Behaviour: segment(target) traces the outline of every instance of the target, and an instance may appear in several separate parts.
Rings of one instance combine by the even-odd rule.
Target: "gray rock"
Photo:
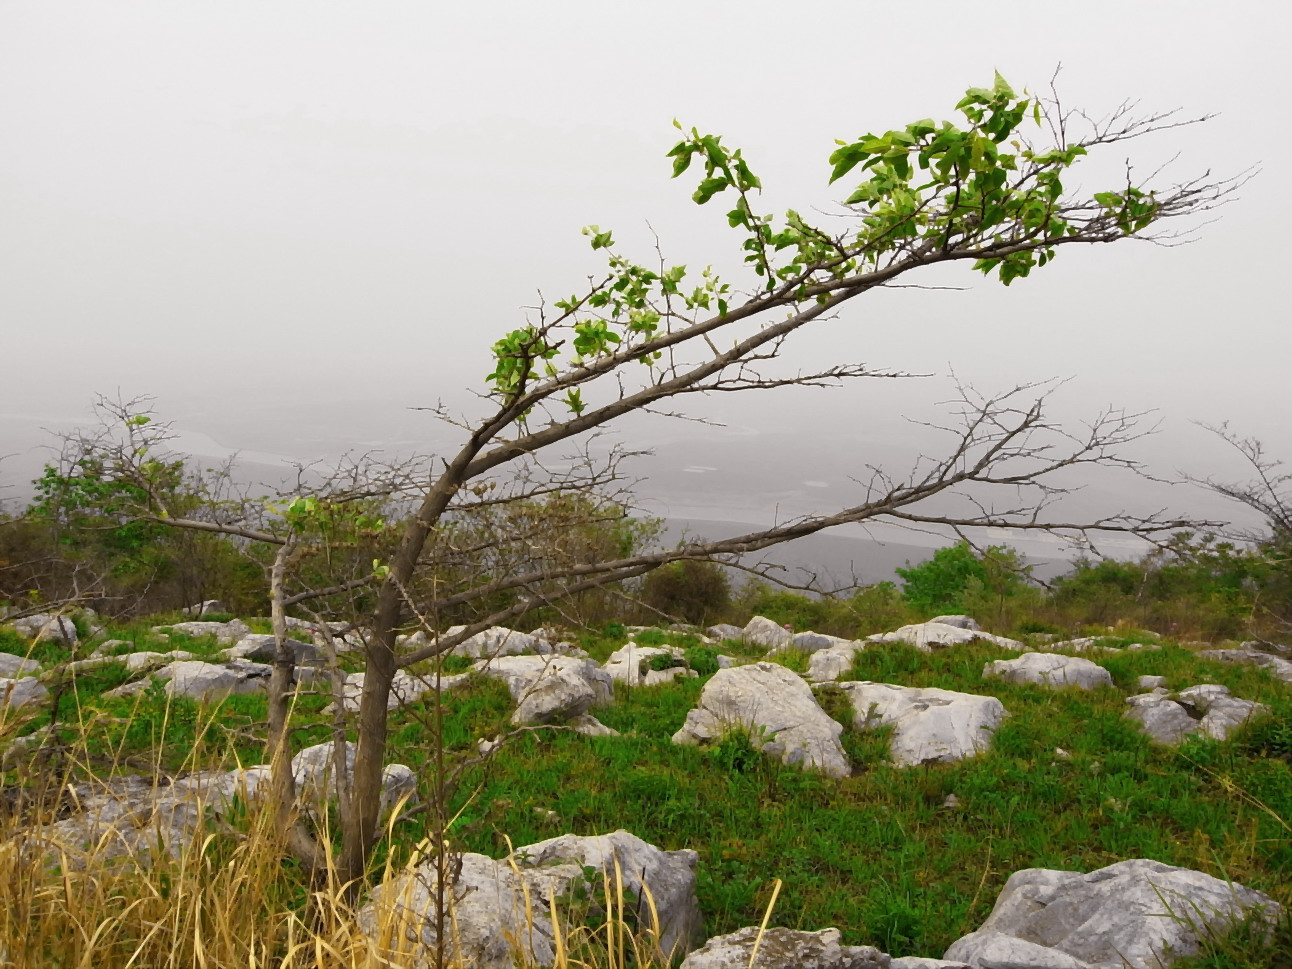
[[[240,658],[272,663],[276,655],[276,639],[273,635],[257,634],[246,635],[234,645],[224,650],[225,657]],[[324,652],[316,645],[293,639],[287,639],[286,644],[291,649],[295,664],[300,666],[321,665],[325,660]]]
[[[841,777],[850,775],[851,768],[839,739],[843,727],[822,711],[809,686],[797,675],[779,664],[760,662],[717,671],[703,688],[698,707],[689,712],[685,723],[672,739],[675,744],[692,745],[713,742],[732,730],[747,731],[753,744],[770,756],[776,756],[785,764],[797,764],[817,769],[830,776]]]
[[[983,677],[998,677],[1013,683],[1032,683],[1052,687],[1074,687],[1089,689],[1113,685],[1111,674],[1105,669],[1088,660],[1051,653],[1039,653],[1029,652],[1011,660],[988,661],[983,670]]]
[[[965,615],[946,615],[934,617],[928,622],[954,626],[963,629],[973,631],[981,631],[981,627],[975,619]]]
[[[870,682],[848,682],[837,687],[847,694],[854,710],[854,723],[860,730],[886,725],[894,725],[890,754],[893,763],[898,766],[915,766],[926,763],[955,761],[970,757],[989,748],[994,731],[1009,715],[999,699],[932,688],[917,688]]]
[[[1196,655],[1202,658],[1233,664],[1252,665],[1265,668],[1274,676],[1283,681],[1292,683],[1292,661],[1252,648],[1209,650],[1199,651]]]
[[[46,613],[41,613],[14,620],[11,625],[24,638],[72,644],[78,643],[78,635],[75,625],[69,616]]]
[[[16,679],[0,677],[0,711],[7,709],[17,709],[42,702],[48,695],[48,689],[35,678],[27,677]]]
[[[208,600],[185,607],[182,611],[185,615],[201,618],[209,614],[218,613],[228,613],[229,611],[225,604],[219,600]]]
[[[958,626],[934,622],[903,626],[894,631],[866,637],[870,642],[905,642],[923,652],[932,652],[936,649],[969,643],[978,640],[986,641],[1009,650],[1020,651],[1025,647],[1018,641],[975,630],[965,629]]]
[[[559,723],[586,714],[594,704],[609,704],[613,698],[613,683],[609,674],[592,661],[573,657],[552,655],[548,656],[504,656],[476,663],[473,669],[483,675],[503,680],[518,706],[511,720],[517,725]]]
[[[922,957],[909,956],[891,959],[890,969],[974,969],[964,962]]]
[[[1151,690],[1155,688],[1164,686],[1166,682],[1166,677],[1158,675],[1142,675],[1137,678],[1137,686],[1142,689]]]
[[[612,679],[634,686],[650,686],[673,682],[680,677],[692,677],[697,675],[686,666],[683,660],[685,650],[672,646],[642,646],[630,641],[607,658],[604,668]],[[653,659],[662,656],[677,661],[679,665],[663,669],[650,669]]]
[[[808,631],[794,634],[788,648],[808,653],[815,653],[821,650],[842,646],[851,645],[852,641],[839,637]]]
[[[1127,698],[1128,717],[1140,723],[1144,732],[1156,741],[1166,744],[1178,744],[1187,736],[1198,733],[1223,741],[1249,720],[1268,712],[1268,708],[1262,704],[1233,697],[1225,686],[1208,684],[1195,686],[1172,694],[1160,690]]]
[[[469,638],[451,650],[452,654],[477,659],[547,652],[551,649],[546,642],[528,634],[499,626],[494,626]],[[467,627],[461,626],[454,626],[446,631],[445,636],[455,635]]]
[[[763,932],[756,926],[750,926],[709,940],[682,962],[680,969],[751,969],[781,969],[889,969],[891,961],[887,955],[870,946],[844,946],[840,944],[841,933],[836,927],[810,932],[779,927],[770,928]]]
[[[136,674],[152,669],[164,666],[171,662],[180,661],[189,661],[199,659],[194,654],[180,650],[173,650],[166,653],[147,651],[123,654],[116,658],[121,661],[129,672]]]
[[[16,678],[37,674],[42,670],[39,662],[11,654],[0,652],[0,678]]]
[[[1098,637],[1082,637],[1053,643],[1048,647],[1049,651],[1057,651],[1061,650],[1069,652],[1082,653],[1093,651],[1118,651],[1113,648],[1103,646]]]
[[[192,637],[213,636],[222,646],[230,646],[251,634],[251,629],[241,620],[235,619],[227,622],[188,621],[165,626],[154,626],[151,631],[162,633],[170,632],[183,634]]]
[[[649,912],[652,904],[659,918],[659,949],[666,957],[691,951],[694,936],[702,928],[703,918],[695,895],[698,854],[692,850],[664,851],[623,830],[608,835],[585,837],[568,834],[521,848],[513,856],[527,868],[573,862],[581,867],[590,866],[607,875],[613,886],[620,877],[625,889],[642,901],[641,912]]]
[[[742,628],[730,624],[722,623],[710,627],[706,630],[706,634],[712,639],[720,641],[729,640],[737,641],[743,639],[744,631]]]
[[[975,967],[1053,967],[1057,969],[1157,969],[1180,957],[1198,953],[1202,937],[1223,937],[1236,921],[1256,912],[1273,921],[1281,910],[1271,898],[1257,891],[1198,872],[1145,859],[1120,862],[1088,874],[1031,868],[1012,874],[980,929],[952,944],[943,958],[963,961]]]
[[[783,626],[771,620],[761,616],[753,616],[741,632],[741,636],[746,644],[762,647],[768,650],[773,650],[784,646],[792,641],[792,633]]]
[[[335,748],[330,741],[302,749],[292,759],[291,765],[298,801],[316,810],[320,810],[323,804],[336,799]],[[382,768],[381,814],[404,798],[415,795],[417,787],[416,777],[410,768],[401,764],[389,764]],[[358,747],[347,740],[343,746],[347,779],[352,776],[354,756]],[[268,783],[267,774],[262,774],[262,783]]]
[[[434,675],[418,676],[400,670],[395,673],[387,701],[387,710],[394,710],[404,705],[411,705],[435,690],[437,681]],[[361,697],[366,677],[365,672],[346,674],[342,689],[342,707],[348,713],[355,713],[359,711]],[[439,677],[440,690],[446,692],[466,682],[469,674],[449,674]],[[328,689],[327,680],[318,685],[318,689]]]
[[[151,675],[166,681],[166,692],[168,696],[179,696],[205,700],[214,700],[233,694],[264,692],[271,671],[269,667],[246,663],[242,664],[229,663],[220,665],[199,661],[176,661],[157,670]]]
[[[809,658],[807,678],[812,682],[824,682],[836,680],[851,669],[856,654],[865,649],[867,644],[861,641],[847,642],[814,652]]]

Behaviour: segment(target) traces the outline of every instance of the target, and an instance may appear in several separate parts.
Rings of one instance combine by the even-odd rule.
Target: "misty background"
[[[1134,242],[1073,252],[1007,289],[962,267],[920,281],[957,289],[876,291],[790,343],[784,365],[791,372],[856,360],[929,377],[687,400],[696,422],[637,415],[615,428],[625,446],[654,452],[632,463],[641,511],[705,536],[853,504],[872,466],[900,474],[940,442],[924,423],[944,419],[958,380],[988,394],[1029,382],[1063,377],[1051,415],[1075,427],[1111,405],[1139,413],[1157,432],[1131,449],[1157,477],[1248,477],[1235,452],[1195,422],[1223,423],[1292,456],[1284,388],[1291,341],[1282,287],[1289,211],[1283,65],[1292,12],[1274,3],[919,4],[919,9],[862,2],[597,4],[237,3],[0,3],[0,353],[0,497],[21,505],[59,433],[90,422],[93,396],[153,396],[155,414],[175,425],[178,449],[208,461],[239,454],[243,476],[273,483],[297,463],[326,462],[345,452],[433,455],[454,447],[458,432],[416,408],[442,403],[465,416],[479,415],[492,342],[525,322],[525,308],[568,295],[605,264],[578,230],[588,223],[611,229],[626,256],[717,268],[737,282],[742,251],[719,206],[695,207],[687,179],[669,180],[673,119],[724,135],[764,180],[763,209],[829,210],[841,191],[827,184],[833,140],[951,115],[964,89],[1001,73],[1020,90],[1045,91],[1053,74],[1064,103],[1102,116],[1125,100],[1210,121],[1123,146],[1119,155],[1069,181],[1074,192],[1117,185],[1127,154],[1142,173],[1166,164],[1168,179],[1261,170],[1236,199],[1177,248]],[[785,560],[872,581],[948,537],[876,525],[784,551]],[[1207,491],[1187,485],[1101,476],[1070,500],[1073,515],[1158,510],[1258,525]],[[1062,561],[1069,547],[1000,533],[984,539],[1012,544],[1038,560]]]

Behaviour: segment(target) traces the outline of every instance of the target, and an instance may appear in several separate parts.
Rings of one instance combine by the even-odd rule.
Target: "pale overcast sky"
[[[1159,411],[1163,432],[1143,451],[1160,471],[1226,472],[1224,451],[1190,422],[1229,422],[1292,458],[1285,375],[1292,348],[1284,296],[1289,202],[1286,49],[1292,15],[1278,2],[887,3],[853,2],[445,3],[427,2],[30,2],[0,2],[0,348],[0,454],[0,481],[11,486],[39,468],[42,430],[86,420],[94,393],[151,394],[200,454],[242,450],[258,462],[322,457],[354,446],[430,450],[447,432],[410,408],[443,398],[467,406],[489,367],[488,346],[521,322],[536,293],[565,296],[602,265],[578,230],[590,222],[613,228],[626,253],[651,259],[651,225],[671,263],[735,265],[739,242],[716,206],[697,210],[666,164],[674,117],[740,144],[765,183],[767,209],[826,207],[837,195],[826,184],[832,140],[951,114],[965,86],[988,83],[997,69],[1018,87],[1042,88],[1060,62],[1059,89],[1067,102],[1101,114],[1124,99],[1218,118],[1116,151],[1149,167],[1178,155],[1176,174],[1262,172],[1192,245],[1171,250],[1135,243],[1075,252],[1007,290],[964,269],[953,278],[968,292],[887,292],[864,298],[790,352],[803,367],[851,359],[942,376],[915,386],[875,385],[695,406],[732,424],[727,430],[639,421],[630,443],[658,448],[641,491],[663,515],[756,519],[846,502],[847,476],[868,462],[906,461],[914,449],[902,419],[947,396],[949,370],[986,391],[1048,376],[1074,376],[1064,393],[1064,414],[1091,413],[1110,403]]]

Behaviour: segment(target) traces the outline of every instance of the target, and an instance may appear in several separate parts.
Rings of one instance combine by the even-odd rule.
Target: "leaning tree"
[[[616,249],[610,231],[584,229],[608,267],[582,291],[533,310],[527,321],[492,344],[493,368],[479,388],[485,407],[469,419],[438,411],[462,431],[459,449],[415,469],[356,466],[271,504],[223,502],[188,517],[164,507],[162,431],[142,414],[121,413],[124,430],[105,459],[151,499],[144,514],[174,526],[206,530],[277,548],[272,569],[273,612],[280,648],[270,688],[270,739],[273,787],[287,822],[291,800],[287,720],[292,671],[285,610],[355,594],[363,605],[365,665],[352,781],[342,800],[339,877],[360,884],[377,838],[389,702],[397,674],[453,649],[475,634],[534,609],[635,577],[677,560],[722,560],[848,523],[881,521],[1040,530],[1083,536],[1097,532],[1170,533],[1189,523],[1116,511],[1099,518],[1067,520],[1055,498],[1081,469],[1096,466],[1136,470],[1121,448],[1140,433],[1135,416],[1108,409],[1077,431],[1061,429],[1044,416],[1047,388],[1023,385],[998,395],[963,394],[948,448],[904,475],[872,469],[854,504],[720,541],[695,541],[664,550],[602,544],[593,551],[533,539],[542,519],[506,511],[582,493],[582,514],[615,516],[601,496],[619,480],[620,451],[587,446],[599,431],[636,412],[677,414],[694,395],[821,385],[894,374],[852,362],[785,377],[770,367],[800,330],[841,313],[852,300],[942,264],[959,263],[1008,284],[1051,262],[1066,247],[1177,235],[1176,225],[1223,202],[1239,180],[1140,178],[1131,167],[1104,191],[1073,195],[1064,184],[1084,156],[1182,123],[1171,113],[1140,117],[1126,104],[1100,120],[1064,109],[1055,98],[1017,95],[998,74],[993,87],[970,89],[957,105],[960,122],[924,120],[840,144],[830,156],[831,179],[850,188],[834,218],[824,224],[793,210],[778,218],[759,209],[760,182],[743,155],[716,137],[690,128],[670,152],[675,177],[699,170],[694,202],[729,201],[725,220],[739,235],[748,276],[739,285],[680,265],[637,263]],[[401,640],[411,625],[472,606],[475,618],[449,635]],[[292,848],[306,860],[322,857],[309,831],[292,827]],[[318,568],[341,558],[349,563],[345,575]],[[404,503],[396,524],[377,506]]]

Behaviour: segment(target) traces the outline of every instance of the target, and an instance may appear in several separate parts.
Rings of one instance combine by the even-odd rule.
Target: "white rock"
[[[894,631],[871,636],[866,639],[872,642],[905,642],[924,652],[931,652],[938,648],[969,643],[978,640],[989,642],[1006,649],[1020,651],[1026,647],[1017,641],[976,630],[965,629],[958,626],[934,622],[903,626]]]
[[[48,689],[36,679],[31,677],[25,677],[16,679],[0,677],[0,711],[7,709],[17,709],[42,702],[48,695]]]
[[[182,610],[183,614],[200,618],[213,613],[228,613],[229,611],[222,601],[213,599],[190,605]]]
[[[851,645],[852,641],[840,637],[808,631],[794,634],[788,647],[781,647],[814,654],[818,651],[835,647]]]
[[[856,654],[864,650],[867,644],[861,641],[847,642],[814,652],[809,658],[807,677],[811,682],[824,682],[836,680],[851,669]]]
[[[999,699],[932,688],[917,688],[870,682],[849,682],[837,687],[847,694],[853,707],[855,727],[868,730],[883,725],[894,725],[890,754],[893,763],[898,766],[914,766],[926,763],[958,761],[989,749],[994,731],[1009,715]]]
[[[972,631],[981,631],[981,627],[975,619],[965,615],[959,614],[955,615],[945,615],[932,618],[929,622],[953,626]]]
[[[1031,868],[1012,874],[999,896],[992,912],[977,931],[953,943],[943,958],[962,960],[976,967],[1009,966],[1097,969],[1158,969],[1176,958],[1197,953],[1202,936],[1223,937],[1236,920],[1256,911],[1273,921],[1281,909],[1271,898],[1257,891],[1198,872],[1145,859],[1119,862],[1088,874]]]
[[[517,725],[559,723],[587,713],[594,704],[609,704],[613,698],[613,684],[609,674],[592,661],[573,657],[552,655],[548,656],[506,656],[478,662],[473,668],[481,674],[503,680],[518,706],[511,720]]]
[[[1225,686],[1210,684],[1194,686],[1171,695],[1160,688],[1152,692],[1127,698],[1127,716],[1140,723],[1145,733],[1160,743],[1177,744],[1187,736],[1198,733],[1220,740],[1227,739],[1231,733],[1251,719],[1269,711],[1263,704],[1234,697]]]
[[[17,632],[26,638],[73,644],[78,641],[78,634],[75,625],[70,617],[46,613],[41,613],[14,620],[11,624]]]
[[[223,651],[225,656],[232,658],[242,658],[272,663],[276,657],[277,647],[275,636],[264,634],[249,634]],[[320,665],[326,660],[322,649],[312,643],[308,643],[293,639],[286,639],[286,644],[291,650],[296,665]]]
[[[123,654],[118,657],[130,673],[136,674],[177,661],[190,661],[199,659],[194,654],[180,650],[173,650],[166,653],[147,651]]]
[[[686,651],[676,646],[641,646],[631,641],[607,657],[604,669],[612,678],[632,686],[649,686],[674,682],[677,678],[696,676],[682,661]],[[651,664],[655,657],[660,656],[679,661],[679,665],[661,669],[650,669]]]
[[[42,670],[39,662],[11,654],[0,652],[0,678],[17,678],[37,674]]]
[[[910,956],[891,959],[889,969],[975,969],[965,962]]]
[[[219,644],[229,646],[251,634],[251,629],[241,620],[235,619],[228,622],[187,621],[166,626],[154,626],[151,631],[162,633],[168,632],[179,633],[192,637],[214,636]]]
[[[1274,676],[1283,681],[1292,683],[1292,661],[1255,649],[1241,648],[1237,649],[1207,650],[1198,652],[1197,656],[1204,658],[1232,664],[1254,665],[1265,668]]]
[[[835,927],[812,932],[776,927],[760,932],[759,926],[751,926],[709,940],[682,962],[680,969],[749,969],[757,948],[755,969],[889,969],[891,962],[887,955],[870,946],[844,946],[840,944],[841,932]]]
[[[434,675],[418,676],[399,670],[394,674],[387,702],[387,710],[394,710],[404,705],[411,705],[435,690],[437,681]],[[342,691],[342,706],[347,713],[357,713],[360,707],[361,697],[367,674],[360,672],[345,675]],[[441,676],[438,681],[442,692],[446,692],[464,683],[469,678],[467,674],[447,674]],[[326,680],[317,688],[328,689]]]
[[[494,626],[469,638],[451,650],[452,654],[476,659],[511,656],[529,653],[547,652],[550,648],[546,642],[528,634],[499,626]],[[451,627],[446,631],[445,636],[457,635],[467,627],[459,625]]]
[[[702,690],[698,707],[689,712],[684,725],[672,738],[674,743],[684,745],[709,743],[734,730],[747,731],[752,743],[768,755],[776,756],[785,764],[800,764],[836,777],[850,776],[851,768],[839,739],[843,727],[822,711],[809,686],[797,675],[779,664],[760,662],[717,671]]]
[[[1088,660],[1058,654],[1029,652],[1011,660],[988,661],[983,670],[983,677],[998,677],[1012,683],[1032,683],[1052,687],[1074,687],[1089,689],[1113,685],[1111,674],[1105,669]]]
[[[298,801],[319,810],[322,803],[335,799],[337,792],[335,765],[335,745],[331,742],[325,742],[301,750],[292,759],[291,765]],[[388,764],[382,770],[381,814],[401,799],[415,795],[417,784],[416,776],[410,768],[401,764]],[[343,746],[347,777],[352,776],[353,762],[357,747],[353,742],[346,741]],[[268,773],[261,775],[261,783],[268,784]]]
[[[709,627],[706,631],[707,635],[714,640],[719,641],[723,641],[728,640],[737,641],[742,639],[745,631],[740,627],[735,626],[731,624],[722,623]]]
[[[792,639],[792,633],[783,626],[771,620],[761,616],[754,616],[747,624],[742,631],[741,636],[746,644],[762,647],[771,650],[787,645]]]
[[[1164,686],[1166,682],[1166,677],[1158,675],[1142,675],[1137,678],[1137,686],[1142,689],[1151,690],[1155,688]]]
[[[253,664],[237,665],[231,663],[219,665],[200,661],[175,661],[151,673],[155,677],[166,680],[166,692],[168,696],[178,696],[208,700],[217,699],[232,694],[245,694],[263,692],[267,686],[270,669]]]

